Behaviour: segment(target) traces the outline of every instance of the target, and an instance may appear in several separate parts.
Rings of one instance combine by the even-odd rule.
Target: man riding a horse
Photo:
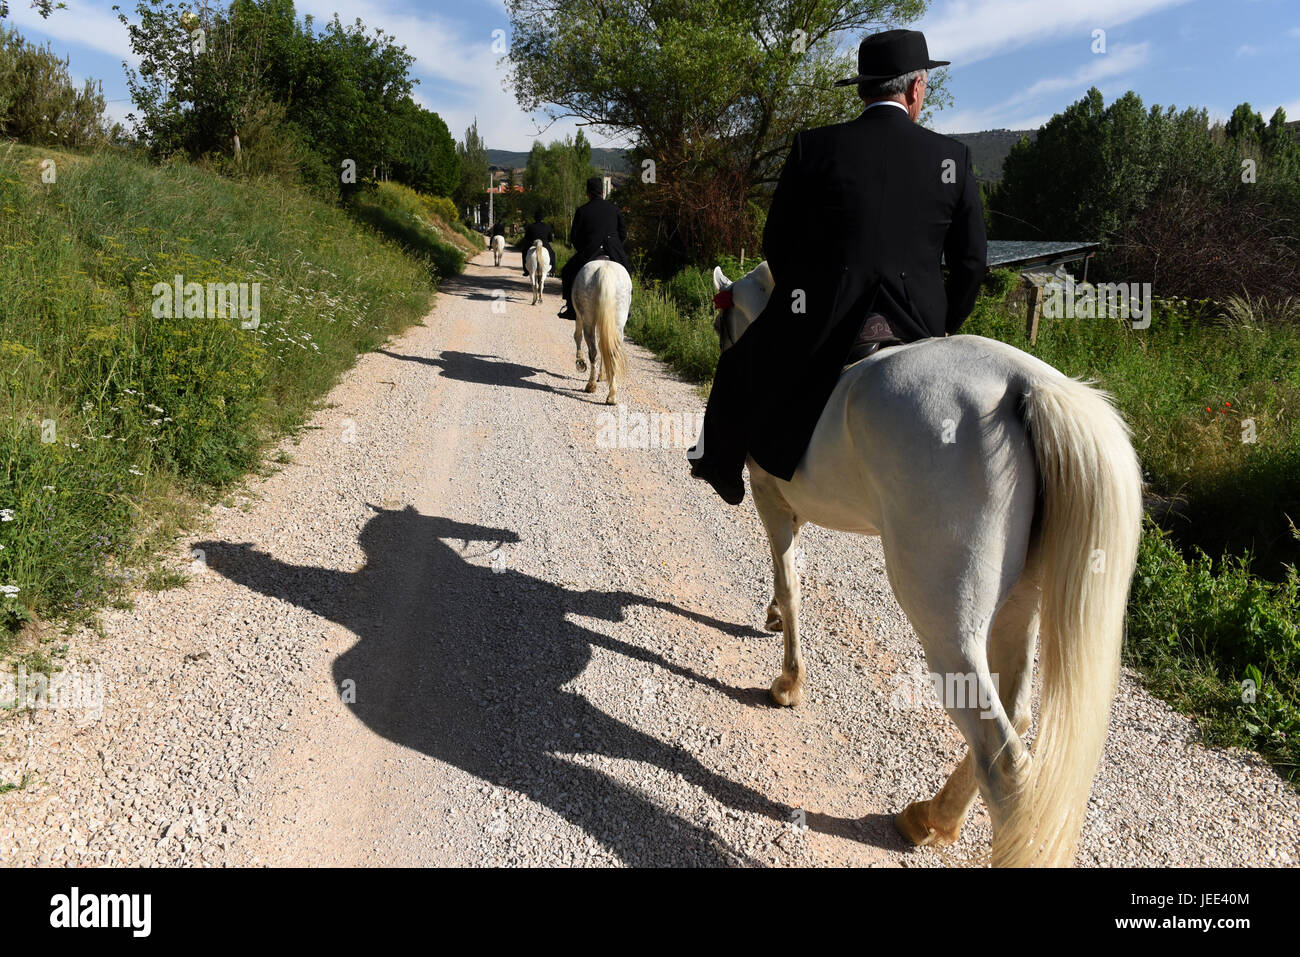
[[[621,211],[612,203],[602,197],[603,181],[601,177],[591,177],[585,182],[588,201],[576,210],[568,238],[575,253],[561,272],[562,294],[567,303],[557,316],[573,321],[576,317],[572,304],[573,281],[583,266],[603,255],[630,270],[630,263],[622,244],[626,238],[627,230]]]
[[[542,215],[539,210],[535,215],[533,222],[526,227],[521,245],[522,252],[523,274],[528,277],[527,255],[536,240],[541,240],[549,256],[550,263],[554,264],[556,260],[554,251],[551,244],[553,240],[553,228],[547,223],[543,221]]]
[[[866,107],[856,120],[797,133],[773,196],[763,235],[763,247],[775,286],[764,312],[718,362],[700,442],[690,453],[693,476],[709,481],[728,504],[739,504],[745,495],[742,471],[747,454],[775,477],[791,479],[843,367],[886,345],[955,333],[972,309],[987,267],[983,212],[967,146],[918,125],[930,70],[948,62],[930,60],[925,39],[920,31],[891,30],[865,38],[858,49],[859,74],[835,85],[855,84]],[[949,271],[946,284],[939,269],[942,255]],[[838,224],[827,244],[825,223]],[[714,300],[720,310],[730,303]]]

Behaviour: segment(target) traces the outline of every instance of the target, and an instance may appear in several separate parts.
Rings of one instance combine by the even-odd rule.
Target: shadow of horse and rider
[[[706,827],[678,816],[586,762],[593,756],[640,762],[673,774],[737,811],[759,813],[785,825],[795,810],[708,768],[687,750],[639,730],[594,706],[582,693],[566,687],[585,671],[597,648],[643,662],[751,706],[764,707],[765,690],[733,688],[650,651],[574,622],[575,617],[618,623],[633,606],[656,608],[738,637],[769,637],[665,602],[624,591],[578,590],[469,558],[508,554],[508,546],[521,540],[513,531],[423,515],[410,508],[376,511],[358,537],[367,561],[357,572],[288,564],[245,544],[201,542],[210,567],[228,579],[336,622],[358,637],[353,647],[335,659],[332,668],[336,691],[353,681],[352,713],[379,736],[457,767],[491,785],[516,790],[571,822],[632,866],[755,863]],[[856,821],[808,813],[808,827],[902,851],[905,847],[882,814]],[[641,696],[642,686],[629,686],[614,695]]]

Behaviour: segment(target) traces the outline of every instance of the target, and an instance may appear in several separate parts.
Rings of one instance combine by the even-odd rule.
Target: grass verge
[[[426,314],[432,292],[430,270],[337,208],[280,183],[236,182],[185,164],[157,166],[112,151],[85,156],[8,145],[0,148],[0,587],[0,644],[40,620],[91,621],[97,608],[125,601],[132,583],[174,584],[166,569],[138,572],[194,505],[258,466],[267,441],[299,426],[357,356]],[[254,320],[223,309],[203,291],[234,289],[243,283]],[[200,290],[169,310],[159,292],[178,278]],[[54,182],[41,175],[45,160],[53,161]]]

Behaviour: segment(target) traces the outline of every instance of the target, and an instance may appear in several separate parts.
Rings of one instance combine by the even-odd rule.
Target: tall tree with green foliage
[[[1236,109],[1226,126],[1212,127],[1204,109],[1147,108],[1131,90],[1107,106],[1096,87],[1045,125],[1033,141],[1023,140],[1008,154],[1002,180],[991,194],[988,215],[995,239],[1099,240],[1102,244],[1094,276],[1152,282],[1159,296],[1223,297],[1246,290],[1256,294],[1285,294],[1300,278],[1295,222],[1300,209],[1300,151],[1290,139],[1282,112],[1270,127],[1246,103]]]
[[[462,213],[479,205],[485,201],[488,182],[489,162],[486,144],[478,131],[476,118],[467,129],[463,139],[457,146],[457,154],[459,165],[459,183],[453,197]]]
[[[62,2],[55,2],[55,0],[31,0],[31,6],[44,18],[48,18],[55,9],[66,9],[66,4]],[[0,0],[0,18],[4,18],[8,16],[9,12],[9,8],[7,0]]]
[[[302,143],[310,153],[308,179],[338,183],[342,163],[351,159],[361,176],[382,176],[400,167],[404,174],[427,180],[444,187],[449,161],[439,119],[410,103],[412,57],[383,30],[369,31],[361,21],[346,26],[336,16],[317,31],[310,16],[298,21],[292,0],[235,0],[225,7],[204,5],[195,13],[167,0],[138,0],[135,20],[118,11],[140,63],[137,70],[124,63],[135,108],[132,120],[157,156],[181,151],[193,157],[209,154],[239,157],[248,127],[279,123],[283,135]]]
[[[752,240],[768,186],[775,181],[796,130],[851,118],[862,109],[853,88],[834,88],[834,80],[856,73],[856,52],[839,53],[840,41],[917,19],[925,11],[925,0],[581,0],[556,7],[552,0],[506,0],[513,33],[509,55],[511,77],[520,105],[527,110],[544,109],[554,117],[570,116],[634,141],[632,177],[625,200],[637,211],[643,234],[651,222],[661,231],[658,237],[641,236],[664,252],[662,267],[684,259],[701,259]],[[933,84],[937,104],[943,96],[941,76]]]
[[[59,58],[46,43],[40,47],[30,43],[15,31],[0,25],[0,136],[11,137],[28,143],[78,149],[113,136],[120,130],[105,118],[106,102],[99,83],[87,79],[80,88],[73,84],[66,59]]]
[[[392,119],[394,130],[394,156],[391,173],[395,179],[427,194],[446,197],[452,193],[459,183],[459,162],[454,141],[445,123],[438,114],[425,109],[409,98],[400,104]]]
[[[560,235],[565,235],[578,205],[585,201],[585,183],[588,177],[599,175],[599,171],[591,164],[591,146],[580,128],[574,137],[554,141],[544,148],[540,142],[534,142],[524,173],[525,205],[527,214],[539,213],[554,225]]]

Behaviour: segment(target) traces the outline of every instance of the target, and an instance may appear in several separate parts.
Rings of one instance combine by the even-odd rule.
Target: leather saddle
[[[902,340],[897,337],[885,316],[876,313],[868,316],[858,337],[852,346],[843,364],[847,366],[866,358],[887,347],[902,344]]]

